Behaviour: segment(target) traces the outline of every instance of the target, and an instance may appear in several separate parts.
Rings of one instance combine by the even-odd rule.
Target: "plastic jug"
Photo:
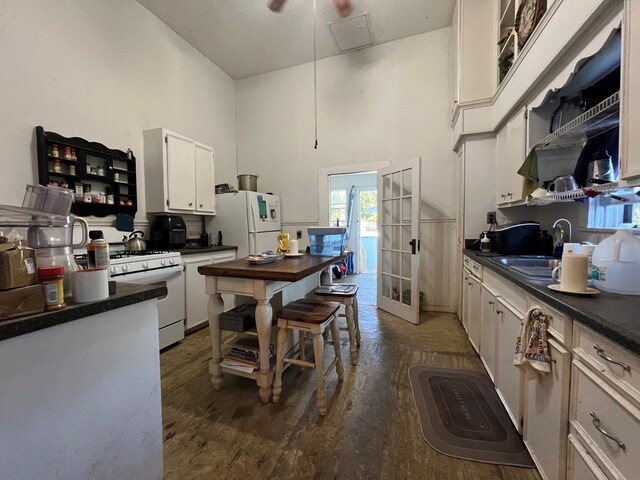
[[[592,275],[594,286],[604,291],[621,294],[632,295],[640,295],[640,240],[627,230],[619,230],[615,234],[598,244],[593,254],[592,263]]]

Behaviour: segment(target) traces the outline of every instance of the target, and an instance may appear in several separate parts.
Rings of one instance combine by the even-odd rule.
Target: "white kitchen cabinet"
[[[205,292],[205,276],[198,273],[198,267],[214,263],[220,263],[225,261],[234,260],[236,256],[234,251],[225,251],[213,253],[187,255],[183,256],[183,263],[185,267],[185,297],[186,301],[185,324],[185,329],[190,329],[198,326],[207,321],[207,308],[208,296]],[[222,295],[225,311],[235,307],[235,299],[233,295]]]
[[[497,333],[496,328],[496,309],[497,299],[495,294],[484,285],[481,288],[481,319],[480,342],[480,356],[491,379],[495,380],[496,348],[496,337]]]
[[[481,320],[481,282],[473,276],[470,276],[469,280],[470,286],[469,294],[470,298],[468,326],[468,331],[469,339],[477,352],[480,352]]]
[[[202,215],[215,214],[215,180],[214,153],[212,148],[166,129],[159,128],[143,132],[144,142],[145,184],[147,211],[153,213],[188,213]]]
[[[620,178],[624,180],[640,177],[640,137],[637,133],[637,128],[640,123],[640,6],[637,1],[624,0],[622,56],[621,89],[620,171]]]
[[[521,433],[521,407],[522,377],[521,370],[513,364],[516,340],[522,324],[522,316],[514,309],[498,297],[496,307],[496,319],[497,325],[495,386],[517,430]]]
[[[523,416],[523,438],[543,478],[547,480],[561,480],[565,478],[566,466],[568,423],[568,402],[570,382],[571,362],[571,355],[561,344],[549,338],[549,351],[552,361],[551,372],[544,375],[538,375],[533,379],[525,380],[526,401]]]
[[[568,436],[568,450],[566,480],[608,480],[606,474],[602,471],[588,452],[580,443],[576,436],[572,434]]]
[[[493,68],[488,67],[496,64],[497,58],[495,47],[495,27],[497,23],[497,2],[480,2],[476,0],[457,0],[452,25],[452,49],[453,113],[454,117],[458,107],[482,100],[489,100],[494,94],[497,88],[497,80]]]
[[[517,172],[523,163],[526,157],[526,138],[527,110],[525,106],[517,112],[498,133],[497,137],[498,144],[496,190],[496,202],[499,204],[514,202],[522,199],[523,178]]]
[[[215,213],[215,196],[211,193],[215,191],[214,172],[213,150],[209,147],[197,143],[194,145],[195,153],[195,202],[197,213]]]

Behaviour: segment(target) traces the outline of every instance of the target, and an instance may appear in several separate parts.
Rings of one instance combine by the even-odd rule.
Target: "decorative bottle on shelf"
[[[59,152],[57,143],[52,145],[51,153],[51,157],[55,158],[59,158]]]
[[[53,165],[53,172],[56,173],[60,173],[62,172],[61,163],[59,159],[55,159]]]

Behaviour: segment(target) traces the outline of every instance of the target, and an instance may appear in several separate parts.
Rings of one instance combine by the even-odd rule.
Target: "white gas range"
[[[182,259],[179,252],[146,250],[133,252],[127,251],[111,251],[109,273],[110,279],[119,282],[148,285],[159,284],[167,287],[167,296],[159,299],[158,306],[159,328],[159,341],[161,349],[179,341],[184,338],[185,300],[185,285]],[[78,264],[82,264],[84,255],[76,258]]]

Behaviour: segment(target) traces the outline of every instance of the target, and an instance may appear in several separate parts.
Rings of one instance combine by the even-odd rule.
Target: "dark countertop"
[[[173,251],[180,252],[182,255],[186,255],[208,253],[212,253],[224,251],[236,250],[239,248],[236,246],[214,246],[208,247],[192,246],[190,247],[186,247],[182,249],[176,250],[170,250]]]
[[[575,320],[591,328],[604,336],[635,353],[640,355],[640,296],[612,294],[602,291],[594,296],[581,296],[565,294],[553,291],[546,286],[554,282],[549,279],[533,279],[491,261],[491,257],[478,256],[478,251],[465,249],[463,253],[480,264],[499,274],[530,293],[537,298],[564,313],[568,314]]]
[[[57,325],[81,319],[85,317],[117,309],[159,297],[166,296],[167,290],[165,286],[158,286],[138,285],[123,283],[117,283],[117,292],[106,299],[99,301],[79,304],[67,303],[67,307],[61,310],[46,312],[40,314],[21,317],[8,320],[0,321],[0,341],[30,333]]]

